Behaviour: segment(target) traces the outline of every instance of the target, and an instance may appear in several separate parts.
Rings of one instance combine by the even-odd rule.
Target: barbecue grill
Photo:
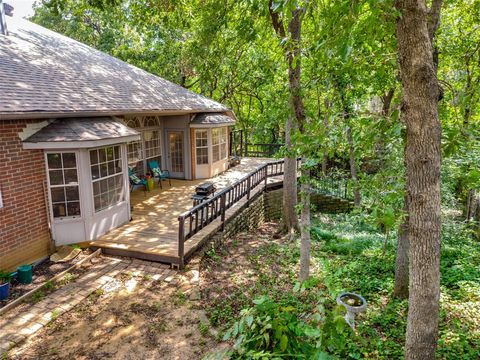
[[[213,183],[207,182],[197,186],[195,190],[195,194],[192,196],[193,202],[193,206],[195,206],[208,199],[216,190],[216,189]]]
[[[215,188],[214,184],[210,182],[206,182],[197,186],[195,190],[197,195],[209,196],[215,192]]]

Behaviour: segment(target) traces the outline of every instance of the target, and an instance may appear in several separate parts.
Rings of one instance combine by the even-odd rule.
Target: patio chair
[[[129,168],[128,171],[129,175],[130,187],[130,192],[132,192],[135,188],[139,187],[143,187],[143,188],[145,195],[148,189],[146,179],[142,179],[137,176],[133,171],[133,170]]]
[[[162,182],[163,180],[167,180],[168,178],[169,184],[171,187],[171,183],[170,174],[168,170],[161,170],[159,165],[157,161],[153,160],[148,162],[148,165],[153,174],[154,178],[158,179],[158,183],[163,190]]]

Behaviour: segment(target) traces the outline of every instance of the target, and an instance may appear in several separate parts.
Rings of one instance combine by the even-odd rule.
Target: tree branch
[[[269,13],[272,21],[272,25],[274,29],[278,36],[282,38],[282,39],[286,37],[286,34],[284,26],[282,20],[279,15],[278,13],[273,10],[273,0],[269,0]]]
[[[434,38],[437,30],[440,24],[440,15],[441,9],[443,2],[443,0],[433,0],[432,3],[431,7],[429,10],[429,16],[430,18],[428,24],[428,31],[431,43],[433,43]]]

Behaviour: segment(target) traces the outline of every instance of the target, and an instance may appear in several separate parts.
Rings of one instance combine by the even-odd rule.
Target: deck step
[[[94,244],[90,246],[94,250],[100,248],[102,249],[102,253],[110,255],[117,256],[133,258],[150,261],[158,262],[171,265],[179,265],[179,258],[175,256],[170,256],[163,254],[157,254],[152,252],[148,252],[141,250],[138,251],[110,246],[101,246],[97,244]]]

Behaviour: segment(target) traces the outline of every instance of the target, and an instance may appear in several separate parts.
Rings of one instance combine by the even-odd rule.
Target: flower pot
[[[24,284],[30,284],[32,281],[32,269],[33,269],[32,265],[21,265],[21,266],[17,268],[17,278],[19,283]]]
[[[0,300],[5,300],[8,298],[10,289],[10,284],[11,283],[8,282],[0,284]]]

